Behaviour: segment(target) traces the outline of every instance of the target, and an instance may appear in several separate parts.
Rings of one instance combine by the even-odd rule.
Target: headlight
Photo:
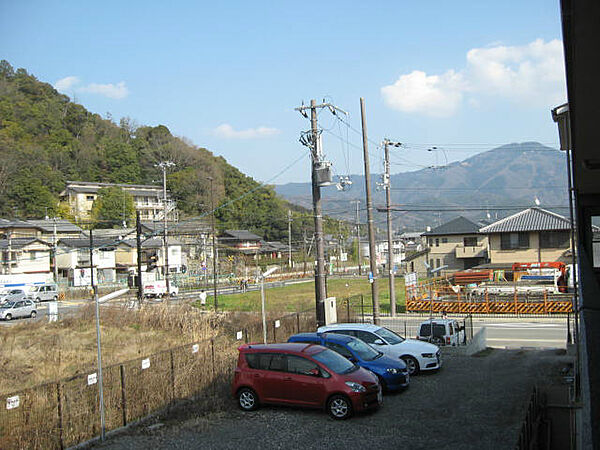
[[[387,373],[396,374],[400,373],[400,370],[396,368],[387,368],[386,371]]]
[[[434,358],[435,356],[435,354],[433,353],[423,353],[420,355],[424,358]]]
[[[350,387],[353,392],[365,392],[366,390],[366,388],[362,385],[358,383],[350,381],[346,381],[345,384],[349,387]]]

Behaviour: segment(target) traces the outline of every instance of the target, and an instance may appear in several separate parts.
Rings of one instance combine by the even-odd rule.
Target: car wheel
[[[37,301],[37,303],[41,302],[41,298],[39,297],[38,296],[35,300],[36,303]]]
[[[35,310],[31,312],[30,316],[31,318],[35,318],[37,314]]]
[[[245,411],[252,411],[257,409],[259,405],[258,398],[256,394],[252,389],[248,388],[243,388],[238,391],[238,404],[241,409]]]
[[[416,375],[419,371],[420,369],[418,361],[413,357],[411,356],[403,356],[402,358],[406,365],[410,376]]]
[[[5,318],[8,322],[9,321],[12,319],[12,315],[10,314],[6,314]]]
[[[352,414],[352,406],[350,400],[346,397],[342,395],[335,395],[329,400],[327,408],[329,415],[333,418],[337,420],[343,420],[349,418]]]

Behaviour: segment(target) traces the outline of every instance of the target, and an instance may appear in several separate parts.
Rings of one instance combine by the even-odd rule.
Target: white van
[[[58,286],[54,283],[47,283],[40,285],[32,286],[26,297],[36,302],[47,301],[58,301]]]
[[[458,346],[465,343],[465,330],[456,319],[433,319],[429,319],[421,323],[418,332],[417,339],[423,341],[431,342],[437,345],[443,345]],[[433,328],[433,336],[432,338],[431,328]]]

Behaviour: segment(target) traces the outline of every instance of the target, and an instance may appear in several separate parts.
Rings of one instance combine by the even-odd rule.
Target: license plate
[[[377,400],[379,404],[382,404],[383,400],[382,392],[380,389],[377,395]]]

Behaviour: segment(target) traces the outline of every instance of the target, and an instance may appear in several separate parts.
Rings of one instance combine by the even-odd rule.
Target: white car
[[[465,342],[465,330],[456,319],[428,319],[420,324],[418,332],[417,339],[440,345],[459,346]],[[433,327],[433,338],[431,335],[431,327]]]
[[[319,327],[317,332],[326,333],[324,332],[350,335],[362,340],[388,356],[394,358],[401,358],[406,364],[410,375],[416,374],[420,371],[436,370],[442,367],[442,360],[440,350],[438,346],[428,343],[415,340],[405,339],[392,331],[386,328],[371,324],[351,323],[342,323]]]

